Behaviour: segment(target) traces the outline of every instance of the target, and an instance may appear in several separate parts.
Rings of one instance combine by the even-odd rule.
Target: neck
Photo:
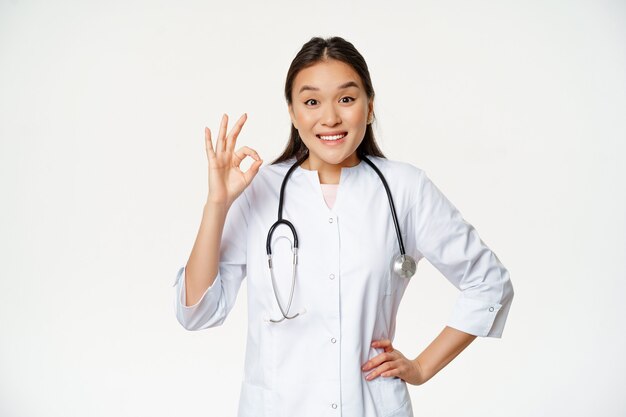
[[[339,164],[331,164],[317,158],[309,156],[301,165],[304,169],[318,171],[319,180],[321,184],[339,184],[342,167],[353,167],[359,164],[360,160],[355,152]]]

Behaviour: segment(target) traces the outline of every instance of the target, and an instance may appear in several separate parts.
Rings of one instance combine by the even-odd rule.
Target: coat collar
[[[341,171],[339,184],[341,184],[348,178],[354,175],[360,171],[367,168],[366,166],[367,164],[362,159],[358,164],[352,167],[342,167]],[[298,166],[292,174],[292,177],[298,177],[305,176],[315,183],[320,184],[319,179],[318,170],[308,170]],[[286,170],[287,170],[295,163],[296,159],[293,158],[285,162]]]

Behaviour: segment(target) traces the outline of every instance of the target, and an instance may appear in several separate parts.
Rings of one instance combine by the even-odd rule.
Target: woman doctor
[[[214,146],[211,130],[204,129],[209,169],[209,191],[197,237],[186,265],[180,268],[175,281],[177,319],[188,330],[198,330],[221,325],[232,308],[244,277],[248,282],[248,329],[244,376],[241,387],[238,416],[304,417],[309,416],[375,417],[414,416],[406,384],[423,385],[478,337],[501,337],[514,292],[507,269],[422,170],[410,164],[386,159],[376,144],[372,128],[374,92],[366,62],[352,44],[339,37],[310,39],[295,57],[286,76],[285,95],[292,124],[290,139],[283,154],[272,164],[262,167],[263,159],[249,146],[236,147],[236,141],[248,116],[242,115],[227,134],[228,117],[224,114]],[[410,257],[418,261],[424,257],[461,291],[446,327],[416,358],[406,358],[393,344],[398,306],[412,276]],[[393,269],[402,244],[409,272]],[[254,160],[247,172],[240,171],[240,162],[248,156]],[[386,186],[393,199],[393,208],[387,195]]]

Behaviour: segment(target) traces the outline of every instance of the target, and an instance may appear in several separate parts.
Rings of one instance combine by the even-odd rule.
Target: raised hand
[[[205,142],[209,168],[209,190],[207,202],[226,205],[228,208],[250,183],[258,171],[263,162],[255,150],[245,146],[234,151],[237,138],[248,115],[244,113],[226,136],[228,117],[225,113],[221,121],[219,133],[216,145],[214,150],[211,138],[211,132],[209,128],[205,127]],[[247,155],[255,160],[246,172],[241,172],[240,165]]]

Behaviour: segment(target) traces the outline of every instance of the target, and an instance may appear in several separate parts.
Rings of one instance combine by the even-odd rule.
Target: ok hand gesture
[[[224,114],[221,121],[219,133],[216,145],[214,150],[211,138],[211,132],[209,128],[205,127],[205,142],[209,168],[209,190],[207,202],[224,205],[229,207],[250,183],[258,171],[263,162],[255,150],[245,146],[234,151],[237,138],[248,116],[244,113],[239,119],[229,133],[226,135],[228,116]],[[246,172],[242,172],[240,168],[241,161],[248,155],[255,160]]]

